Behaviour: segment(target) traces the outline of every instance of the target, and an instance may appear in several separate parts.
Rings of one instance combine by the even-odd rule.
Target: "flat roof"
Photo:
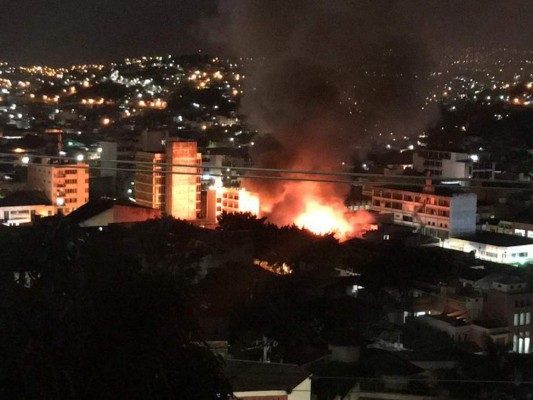
[[[502,247],[508,247],[528,245],[533,245],[533,239],[528,238],[520,236],[511,235],[491,232],[484,231],[480,232],[473,234],[461,236],[454,238],[457,239],[464,240],[472,242],[485,244]]]
[[[254,391],[277,390],[283,390],[290,391],[306,379],[310,374],[301,367],[292,364],[267,363],[254,361],[236,360],[226,360],[224,368],[224,373],[232,385],[234,391],[239,392]]]
[[[425,186],[421,184],[419,185],[398,185],[394,184],[392,185],[375,186],[375,188],[379,188],[379,187],[387,189],[411,192],[432,195],[447,197],[451,197],[455,194],[461,194],[470,193],[463,188],[464,187],[456,186],[445,187],[439,186],[432,186],[433,191],[429,192],[424,190]]]
[[[52,204],[43,192],[39,191],[19,191],[11,193],[4,198],[0,200],[0,207],[28,206],[37,205],[44,205],[48,206]]]

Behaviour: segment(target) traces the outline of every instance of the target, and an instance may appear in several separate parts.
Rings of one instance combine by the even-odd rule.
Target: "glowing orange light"
[[[295,219],[295,225],[301,228],[306,229],[317,235],[323,235],[333,233],[337,238],[342,239],[347,237],[351,230],[350,224],[345,220],[342,212],[338,211],[331,207],[317,203],[316,201],[309,201],[306,205],[304,212]]]
[[[242,188],[239,192],[239,211],[244,213],[248,212],[254,215],[259,215],[260,207],[260,201],[258,196],[253,194],[249,192]]]

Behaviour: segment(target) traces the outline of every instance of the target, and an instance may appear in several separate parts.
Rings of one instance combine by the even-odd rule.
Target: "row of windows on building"
[[[425,204],[443,207],[450,207],[450,200],[446,199],[438,198],[433,196],[427,197],[418,195],[408,194],[401,193],[388,191],[377,190],[374,192],[374,196],[379,197],[396,200],[400,200],[402,201],[420,203],[424,202]]]
[[[497,253],[481,250],[480,249],[479,254],[482,257],[494,258],[498,258],[498,254]]]
[[[529,312],[524,312],[520,313],[516,313],[514,314],[513,323],[514,326],[519,326],[530,325],[531,321],[531,313]]]
[[[407,222],[414,222],[414,218],[412,216],[404,215],[402,217],[402,221]],[[437,227],[437,223],[434,221],[426,221],[426,225],[433,226]],[[441,228],[448,228],[448,225],[449,224],[440,222],[438,226]]]
[[[396,210],[401,210],[410,212],[414,212],[409,206],[401,203],[395,202],[391,202],[376,200],[373,201],[373,206],[377,207],[388,208]],[[436,209],[429,207],[421,207],[417,212],[417,213],[449,218],[450,214],[449,210]]]
[[[427,166],[436,167],[442,167],[442,161],[432,160],[424,160],[423,165],[427,167]]]
[[[527,307],[531,306],[531,302],[529,298],[525,300],[515,300],[515,307]]]
[[[419,157],[433,159],[440,159],[438,160],[445,159],[451,159],[451,154],[450,152],[432,151],[420,151],[417,153]]]
[[[513,351],[517,353],[524,354],[528,354],[530,351],[530,334],[529,330],[524,332],[520,332],[516,334],[513,335]]]
[[[515,229],[513,234],[524,237],[533,238],[533,231],[529,230],[530,231],[526,231],[525,229]]]

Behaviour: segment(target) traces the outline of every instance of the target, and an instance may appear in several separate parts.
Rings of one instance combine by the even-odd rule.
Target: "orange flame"
[[[349,223],[344,217],[343,212],[332,207],[319,204],[318,202],[311,200],[305,206],[305,211],[295,218],[295,225],[301,228],[305,228],[315,234],[322,235],[332,233],[339,239],[346,239],[352,231],[352,229]]]

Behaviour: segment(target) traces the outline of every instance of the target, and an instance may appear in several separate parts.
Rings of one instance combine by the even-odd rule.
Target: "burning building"
[[[219,3],[218,25],[228,29],[215,35],[231,53],[243,57],[253,57],[255,62],[243,81],[244,94],[240,110],[248,125],[260,132],[250,150],[254,166],[277,169],[336,172],[351,163],[381,133],[416,131],[424,126],[434,113],[424,108],[423,80],[417,78],[429,72],[426,51],[412,34],[412,21],[399,20],[397,9],[386,2],[367,1],[347,2],[340,0],[265,1],[225,0]],[[371,218],[367,213],[348,213],[344,202],[352,185],[309,182],[310,175],[298,175],[303,181],[262,179],[244,179],[243,185],[247,190],[258,193],[261,199],[261,210],[270,222],[280,225],[295,224],[318,233],[335,232],[340,239],[359,234],[358,227]]]
[[[216,224],[218,216],[225,212],[228,213],[250,213],[257,216],[260,214],[260,200],[257,194],[250,192],[243,188],[228,188],[220,186],[218,187],[211,187],[206,191],[205,214],[205,218],[208,223]]]

